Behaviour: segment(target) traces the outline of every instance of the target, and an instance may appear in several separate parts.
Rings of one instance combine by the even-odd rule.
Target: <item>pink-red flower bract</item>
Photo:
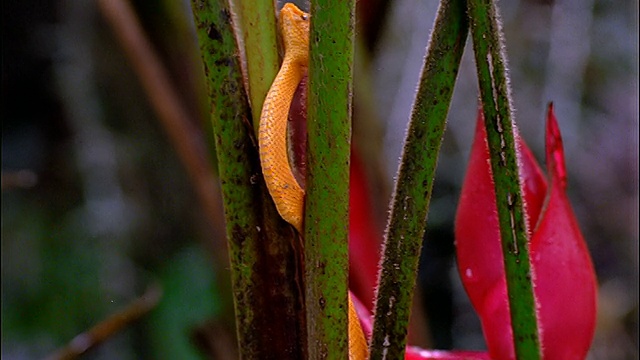
[[[590,256],[566,194],[566,173],[562,140],[551,104],[547,115],[546,148],[547,176],[546,180],[536,161],[524,142],[517,136],[521,182],[523,190],[529,235],[529,247],[540,336],[544,359],[585,359],[594,333],[596,314],[596,278]],[[481,112],[480,112],[466,175],[457,212],[455,230],[458,267],[464,286],[480,318],[490,356],[498,360],[515,358],[503,259],[501,248],[494,187],[489,159],[489,150]]]

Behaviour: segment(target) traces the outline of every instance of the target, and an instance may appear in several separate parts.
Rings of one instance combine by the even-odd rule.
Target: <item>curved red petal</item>
[[[591,343],[595,328],[597,295],[595,271],[587,248],[568,198],[565,193],[566,181],[565,163],[561,136],[552,106],[549,106],[547,125],[547,165],[551,180],[551,184],[546,205],[539,224],[531,240],[530,250],[535,279],[535,292],[538,305],[538,315],[541,328],[544,358],[581,359],[585,358]]]
[[[466,174],[456,215],[455,226],[456,249],[458,268],[463,284],[472,304],[480,316],[487,346],[492,357],[502,359],[512,358],[514,354],[502,252],[501,248],[494,186],[490,164],[488,144],[481,108],[478,113],[475,134]],[[523,181],[524,200],[526,204],[528,225],[532,228],[532,220],[537,221],[539,211],[542,206],[547,185],[537,163],[524,143],[519,141],[519,158]]]
[[[370,339],[372,331],[373,316],[371,312],[350,289],[349,291],[350,295],[361,325],[366,339]]]
[[[524,201],[525,211],[527,215],[529,233],[531,234],[537,223],[543,206],[547,190],[547,183],[546,178],[531,151],[522,140],[518,137],[518,157],[520,168],[520,174]]]
[[[564,152],[562,140],[559,127],[553,109],[553,105],[551,102],[548,106],[546,130],[546,159],[549,175],[558,180],[562,190],[566,189],[567,177],[564,156]]]
[[[455,228],[456,245],[459,271],[472,302],[476,309],[480,308],[494,286],[499,282],[504,281],[504,267],[500,243],[494,185],[492,178],[489,157],[489,153],[482,113],[479,111],[473,143],[456,215]],[[528,225],[531,230],[537,221],[544,201],[547,185],[539,166],[524,142],[518,138],[519,158]]]
[[[381,235],[377,234],[377,228],[373,222],[373,217],[364,168],[356,152],[352,150],[350,170],[350,188],[349,237],[349,286],[355,294],[365,305],[369,311],[373,310],[375,292],[380,254]]]
[[[595,325],[596,291],[596,279],[590,257],[564,190],[566,186],[566,174],[562,142],[557,122],[550,106],[547,127],[547,160],[551,183],[547,185],[538,166],[524,142],[520,141],[519,152],[520,168],[529,228],[538,223],[531,236],[530,250],[534,280],[534,290],[537,303],[544,359],[577,359],[584,358],[591,342]],[[456,246],[459,269],[463,283],[474,307],[480,316],[489,352],[493,359],[514,359],[514,351],[501,250],[495,200],[485,132],[480,117],[456,218]]]

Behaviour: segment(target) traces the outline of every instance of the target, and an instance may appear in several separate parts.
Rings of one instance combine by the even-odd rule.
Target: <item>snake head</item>
[[[303,66],[307,66],[308,60],[309,36],[310,15],[304,12],[291,3],[286,3],[280,12],[279,19],[279,23],[280,31],[284,45],[285,52],[285,56],[297,62],[300,62]]]

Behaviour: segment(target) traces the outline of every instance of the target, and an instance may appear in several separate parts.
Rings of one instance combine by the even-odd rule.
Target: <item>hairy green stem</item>
[[[312,0],[310,12],[311,16],[307,124],[308,132],[305,228],[306,299],[309,359],[346,359],[348,350],[347,319],[348,234],[349,174],[352,99],[352,87],[355,2],[342,0]]]
[[[435,172],[450,103],[468,31],[464,0],[442,0],[440,5],[428,48],[406,138],[385,239],[382,266],[379,276],[371,348],[370,359],[404,359],[408,324],[420,251],[424,233]]]
[[[490,153],[491,167],[494,181],[509,303],[516,356],[519,359],[540,359],[541,355],[528,245],[528,233],[523,204],[523,197],[519,174],[517,157],[514,138],[515,128],[512,116],[505,57],[496,6],[491,0],[468,0],[468,11],[476,62],[480,92]]]

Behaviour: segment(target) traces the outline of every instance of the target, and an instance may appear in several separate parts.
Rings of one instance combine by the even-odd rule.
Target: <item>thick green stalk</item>
[[[514,138],[515,126],[512,119],[511,104],[505,61],[503,41],[500,30],[496,6],[491,0],[468,0],[468,9],[470,25],[473,41],[480,91],[490,152],[491,166],[494,181],[505,270],[516,356],[519,359],[540,359],[541,355],[528,245],[528,234],[523,204],[523,200]]]
[[[252,110],[254,129],[258,129],[262,106],[267,93],[278,71],[279,67],[276,37],[276,27],[274,1],[238,0],[236,4],[242,23],[242,32],[246,58],[250,101]]]
[[[241,358],[250,359],[275,358],[279,359],[305,358],[305,317],[298,258],[297,239],[291,227],[280,218],[268,193],[260,169],[258,152],[250,121],[251,115],[244,87],[228,3],[224,0],[192,0],[192,6],[211,104],[211,119],[215,138],[228,239],[239,351]]]
[[[309,359],[346,359],[348,349],[347,322],[348,226],[350,139],[351,130],[353,54],[355,1],[351,0],[318,0],[311,3],[310,51],[307,122],[308,134],[305,227],[306,298],[309,353]]]
[[[428,48],[405,142],[387,230],[375,309],[375,314],[371,346],[371,359],[404,359],[407,331],[419,257],[426,221],[438,156],[446,123],[447,115],[468,31],[464,0],[442,0],[440,5]]]

